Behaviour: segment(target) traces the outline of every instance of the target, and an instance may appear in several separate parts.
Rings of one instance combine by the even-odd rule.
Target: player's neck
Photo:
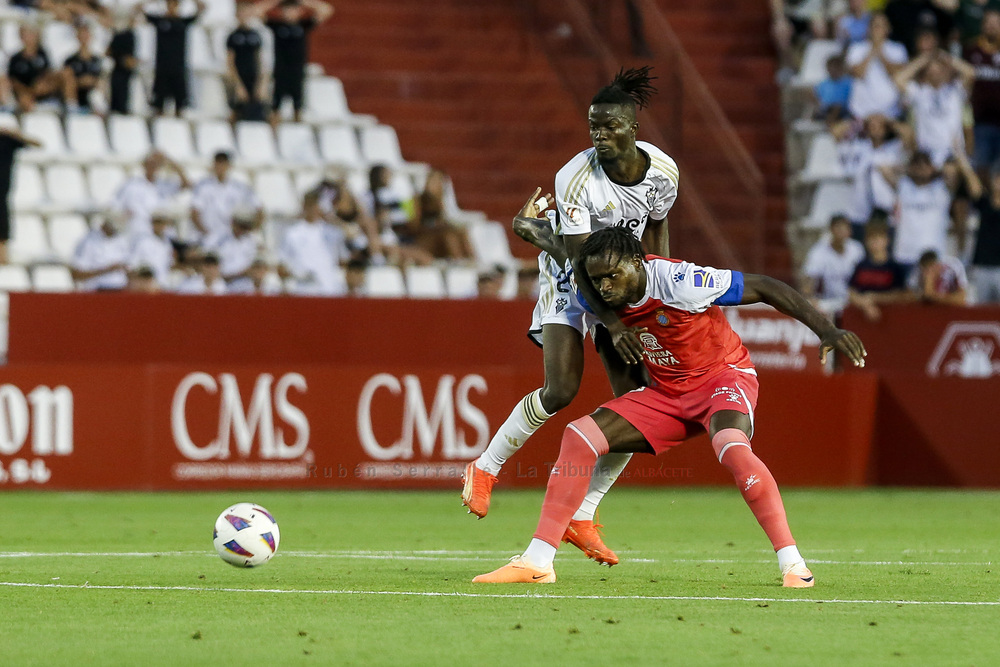
[[[621,185],[632,185],[642,180],[649,166],[649,157],[634,145],[632,151],[623,154],[616,159],[605,162],[601,161],[601,166],[608,177],[614,182]]]
[[[635,291],[627,297],[628,304],[635,304],[641,301],[646,294],[647,282],[647,272],[645,269],[645,265],[643,265],[642,269],[639,271]]]

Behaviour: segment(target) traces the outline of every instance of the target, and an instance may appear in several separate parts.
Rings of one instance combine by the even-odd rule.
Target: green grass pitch
[[[1000,665],[1000,539],[997,532],[1000,492],[881,490],[841,491],[787,490],[784,495],[793,531],[818,580],[815,589],[782,590],[775,560],[760,529],[734,489],[614,489],[602,509],[606,540],[623,559],[612,569],[597,566],[568,545],[556,559],[557,584],[545,586],[471,585],[472,576],[496,568],[527,544],[536,523],[543,492],[499,489],[488,519],[477,521],[462,511],[458,492],[357,492],[112,494],[11,492],[3,494],[3,543],[0,547],[0,664],[75,665],[372,665],[564,665]],[[220,510],[240,499],[261,503],[275,514],[283,533],[278,556],[261,568],[245,570],[226,565],[211,550],[212,525]]]

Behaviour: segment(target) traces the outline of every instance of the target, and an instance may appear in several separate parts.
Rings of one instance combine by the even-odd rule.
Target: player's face
[[[593,285],[607,305],[616,310],[640,300],[640,277],[643,270],[641,263],[637,258],[622,258],[615,261],[606,256],[600,257],[587,257],[585,267]]]
[[[625,154],[634,150],[638,125],[627,107],[617,104],[596,104],[591,106],[588,115],[591,140],[597,152],[598,159],[602,162],[608,162],[618,160]]]

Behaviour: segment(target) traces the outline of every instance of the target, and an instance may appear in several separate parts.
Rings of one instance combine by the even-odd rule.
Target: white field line
[[[372,560],[435,561],[447,562],[490,561],[511,556],[511,551],[418,550],[414,551],[345,551],[328,552],[282,551],[278,555],[282,557]],[[171,556],[215,556],[210,550],[190,550],[186,551],[140,552],[0,552],[0,559],[37,558],[79,558],[92,557],[115,558],[145,558]],[[960,561],[842,560],[808,559],[811,564],[880,566],[992,566],[993,561]],[[637,563],[744,564],[765,564],[774,562],[774,558],[735,558],[719,559],[665,558],[661,559],[632,557],[625,557],[622,561]]]
[[[383,596],[462,598],[565,600],[617,600],[672,601],[771,602],[794,602],[820,604],[907,605],[934,606],[1000,606],[1000,601],[891,600],[788,598],[717,596],[667,596],[645,595],[567,595],[530,593],[512,594],[469,593],[449,591],[404,591],[325,589],[279,589],[221,588],[181,586],[125,585],[61,584],[0,581],[0,586],[16,588],[110,590],[115,591],[229,593],[252,593],[306,595],[360,595]]]

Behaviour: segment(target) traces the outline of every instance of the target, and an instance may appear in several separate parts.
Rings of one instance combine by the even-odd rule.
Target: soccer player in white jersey
[[[597,306],[591,314],[577,298],[573,275],[586,275],[576,259],[578,249],[592,231],[612,226],[624,226],[658,255],[669,255],[665,218],[677,196],[678,172],[675,162],[655,146],[637,140],[636,108],[643,108],[654,91],[648,67],[623,71],[593,97],[588,115],[592,147],[576,155],[556,174],[556,216],[552,226],[538,224],[537,190],[514,221],[515,231],[544,251],[539,255],[540,293],[529,334],[544,350],[545,385],[523,397],[494,436],[484,454],[466,467],[462,503],[482,519],[489,509],[491,492],[502,466],[544,422],[571,402],[579,389],[583,368],[583,339],[590,329],[616,396],[643,385],[641,345],[635,335],[601,302],[587,280],[576,280],[589,302]],[[594,472],[591,488],[569,526],[564,539],[584,551],[588,557],[608,566],[618,563],[618,557],[604,545],[593,521],[597,506],[626,465],[631,454],[611,454],[602,458]]]
[[[765,464],[753,453],[751,445],[759,384],[750,355],[719,307],[763,302],[807,325],[820,339],[820,358],[835,349],[857,366],[864,366],[865,348],[856,334],[837,328],[790,286],[769,277],[707,267],[645,254],[637,240],[620,228],[595,231],[580,250],[591,286],[599,290],[603,304],[616,310],[623,322],[634,329],[644,346],[644,364],[651,378],[650,384],[607,402],[591,415],[571,422],[564,431],[558,460],[551,471],[537,529],[525,552],[500,568],[472,579],[477,583],[554,583],[556,578],[552,563],[562,536],[588,489],[588,479],[579,472],[592,469],[607,452],[663,453],[702,430],[708,432],[717,459],[732,475],[739,491],[775,549],[784,587],[813,587],[814,578],[798,550],[789,527],[778,486]]]

